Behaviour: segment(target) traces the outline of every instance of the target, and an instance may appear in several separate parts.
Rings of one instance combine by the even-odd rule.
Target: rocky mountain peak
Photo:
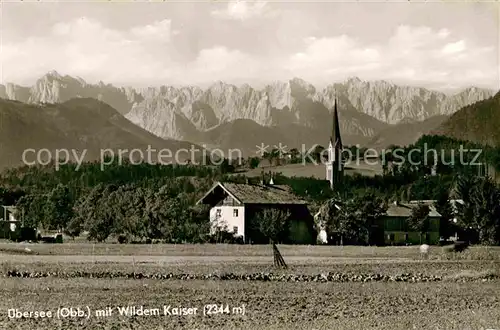
[[[411,121],[421,121],[437,115],[448,115],[466,105],[493,96],[493,91],[472,87],[453,95],[449,95],[419,87],[401,86],[385,81],[364,81],[357,77],[351,77],[342,83],[333,83],[321,89],[298,77],[285,81],[275,81],[260,89],[255,88],[248,84],[237,86],[220,81],[216,81],[206,89],[195,86],[176,87],[168,85],[138,89],[130,87],[115,87],[101,81],[96,84],[88,84],[79,77],[63,76],[52,70],[35,83],[31,88],[10,84],[0,88],[0,97],[35,103],[43,102],[54,103],[63,102],[76,97],[88,97],[98,99],[109,104],[121,113],[138,125],[165,138],[189,138],[190,134],[239,119],[251,120],[262,126],[295,125],[318,129],[321,122],[332,118],[329,114],[337,97],[342,113],[340,124],[354,132],[372,135],[381,124],[394,124]]]
[[[62,77],[56,70],[52,70],[45,74],[43,78],[50,79],[58,79],[58,80],[62,79]]]
[[[362,81],[359,77],[353,76],[349,77],[345,80],[346,85],[347,84],[358,84],[362,82]]]
[[[312,97],[316,92],[316,88],[311,84],[302,79],[298,78],[293,78],[289,83],[290,89],[290,93],[295,96],[300,97],[306,97],[310,96]]]

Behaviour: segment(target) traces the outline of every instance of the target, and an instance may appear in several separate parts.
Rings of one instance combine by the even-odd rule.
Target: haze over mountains
[[[465,106],[492,96],[494,91],[472,87],[453,95],[416,87],[400,86],[384,81],[365,82],[357,78],[351,78],[342,83],[334,83],[320,90],[302,79],[295,78],[288,81],[271,83],[262,89],[256,89],[248,85],[236,86],[218,81],[205,89],[194,86],[175,87],[163,86],[140,89],[128,87],[116,87],[105,83],[89,84],[80,78],[64,76],[52,71],[42,77],[31,87],[24,87],[9,83],[0,86],[0,97],[32,104],[65,102],[73,98],[94,98],[109,104],[131,122],[161,138],[189,141],[214,147],[239,148],[247,152],[254,150],[257,143],[276,144],[281,143],[298,148],[303,144],[326,144],[331,126],[331,113],[335,98],[338,98],[342,133],[346,144],[385,145],[404,142],[411,143],[422,134],[430,131],[438,126],[451,114]]]

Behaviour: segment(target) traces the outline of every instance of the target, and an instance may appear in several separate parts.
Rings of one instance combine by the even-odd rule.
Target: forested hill
[[[479,144],[494,146],[500,146],[500,91],[497,94],[490,98],[472,104],[462,108],[454,114],[437,128],[432,132],[435,134],[443,135],[462,140],[466,140],[475,142]]]
[[[55,150],[68,150],[70,160],[75,160],[74,153],[88,161],[100,160],[102,150],[128,150],[137,149],[144,152],[150,147],[156,150],[166,149],[173,153],[181,149],[190,150],[192,145],[198,151],[201,147],[188,142],[162,139],[132,123],[107,104],[91,98],[77,98],[58,104],[27,104],[15,101],[0,99],[0,169],[23,165],[23,151],[30,149],[39,150],[46,149],[52,151],[51,158],[55,158]],[[172,163],[185,161],[183,159],[171,159]],[[47,161],[46,157],[41,161]],[[181,152],[179,157],[184,156]]]

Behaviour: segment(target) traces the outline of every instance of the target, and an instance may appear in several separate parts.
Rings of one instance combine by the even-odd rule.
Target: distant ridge
[[[367,147],[378,149],[386,148],[392,145],[405,146],[409,145],[417,141],[422,136],[428,134],[435,129],[449,118],[449,116],[443,115],[437,115],[429,118],[423,121],[412,121],[389,126],[381,131],[368,142],[367,143]]]
[[[182,148],[189,150],[192,144],[188,142],[168,140],[162,139],[133,124],[118,113],[115,109],[100,101],[90,98],[71,99],[61,104],[48,104],[40,106],[7,100],[0,100],[0,169],[7,167],[23,165],[22,154],[25,149],[48,149],[52,151],[56,149],[74,149],[81,153],[84,150],[88,150],[86,160],[100,160],[101,149],[139,149],[146,151],[148,147],[159,149],[167,149],[174,152]]]
[[[493,95],[493,91],[472,87],[452,95],[417,87],[401,86],[385,81],[363,81],[357,77],[350,78],[342,83],[333,83],[320,90],[309,83],[299,78],[271,83],[261,89],[256,89],[247,84],[237,86],[218,81],[205,89],[194,86],[177,87],[168,85],[148,88],[116,87],[106,83],[88,84],[82,78],[59,74],[55,71],[51,71],[36,81],[33,86],[24,87],[11,83],[0,85],[0,97],[30,103],[60,103],[76,97],[92,97],[106,102],[123,114],[136,110],[130,114],[131,119],[145,112],[154,119],[156,112],[174,112],[185,117],[197,130],[204,130],[221,123],[239,119],[251,119],[264,126],[293,123],[303,125],[311,124],[309,116],[314,102],[318,102],[328,109],[332,108],[335,95],[340,99],[344,109],[354,110],[371,116],[385,123],[394,124],[406,119],[421,120],[437,115],[450,114],[464,106],[489,97]],[[168,135],[163,137],[179,138],[179,136]]]
[[[468,106],[464,107],[455,113],[431,133],[435,134],[449,136],[461,140],[466,140],[486,145],[495,146],[500,146],[500,91],[492,97],[481,101]]]
[[[363,81],[356,77],[348,79],[342,83],[334,83],[320,90],[298,77],[287,81],[275,81],[260,89],[256,89],[247,84],[237,86],[219,81],[204,89],[194,86],[175,87],[165,86],[137,89],[129,87],[116,87],[106,83],[88,84],[82,78],[65,75],[52,71],[38,79],[32,87],[24,87],[13,84],[0,85],[0,97],[32,104],[62,103],[75,98],[93,98],[107,103],[134,124],[163,139],[190,141],[200,144],[229,147],[245,146],[247,150],[258,136],[262,141],[276,141],[278,136],[282,143],[287,143],[296,147],[311,143],[326,144],[334,98],[338,98],[342,136],[347,137],[346,143],[363,145],[371,141],[373,145],[391,144],[395,137],[402,143],[412,143],[419,135],[436,127],[437,118],[442,118],[469,104],[491,97],[494,91],[471,87],[452,95],[416,87],[399,86],[386,81]],[[250,128],[241,128],[243,122],[247,122]],[[239,135],[229,133],[238,131]]]

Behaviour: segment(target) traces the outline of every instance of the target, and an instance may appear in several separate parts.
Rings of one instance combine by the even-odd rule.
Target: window
[[[238,228],[239,227],[235,226],[233,228],[233,234],[236,235],[238,234]]]
[[[233,215],[234,217],[238,217],[238,209],[233,209]]]

